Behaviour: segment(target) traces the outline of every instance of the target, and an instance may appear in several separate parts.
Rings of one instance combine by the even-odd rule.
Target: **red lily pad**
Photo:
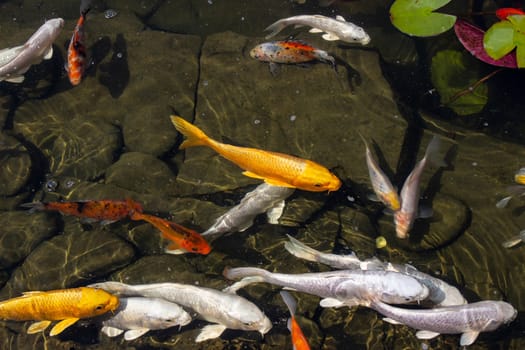
[[[484,31],[466,21],[457,18],[454,28],[457,37],[462,44],[473,56],[482,61],[491,65],[496,66],[510,68],[518,68],[515,52],[511,52],[497,60],[491,58],[485,50],[483,45]]]

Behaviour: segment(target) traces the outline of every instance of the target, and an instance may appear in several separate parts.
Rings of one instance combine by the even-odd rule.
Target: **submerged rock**
[[[26,185],[31,175],[32,165],[31,157],[29,151],[16,139],[2,132],[0,135],[0,163],[2,168],[0,172],[0,196],[12,196],[22,191],[24,186]]]

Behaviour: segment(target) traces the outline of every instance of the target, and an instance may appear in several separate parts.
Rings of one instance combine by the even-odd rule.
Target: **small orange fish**
[[[501,8],[497,10],[496,9],[495,15],[501,20],[506,20],[508,16],[515,15],[525,15],[525,13],[523,10],[515,8]]]
[[[163,237],[171,241],[165,252],[172,254],[179,254],[187,252],[207,255],[211,250],[211,248],[205,239],[200,234],[195,231],[182,226],[170,221],[152,215],[144,214],[140,212],[134,212],[132,216],[131,215],[132,220],[143,220],[148,222],[161,231]]]
[[[263,180],[270,185],[293,188],[317,192],[338,190],[341,186],[341,181],[325,167],[315,162],[281,153],[237,146],[221,143],[210,138],[200,129],[180,117],[171,116],[171,120],[177,130],[188,138],[180,146],[180,150],[192,146],[207,146],[245,170],[242,174],[246,176]]]
[[[291,317],[288,321],[288,327],[291,333],[293,348],[295,350],[310,350],[309,344],[300,327],[295,318],[296,305],[296,301],[291,295],[291,294],[285,291],[281,291],[280,294],[284,302],[288,308],[291,315]]]
[[[32,211],[37,210],[58,211],[64,215],[70,215],[79,217],[94,221],[101,221],[102,224],[108,224],[125,218],[136,212],[142,212],[143,210],[141,204],[129,198],[125,200],[95,200],[75,201],[53,202],[44,203],[40,202],[26,203],[21,205],[22,207],[31,208]]]
[[[66,69],[71,84],[75,86],[81,82],[86,66],[86,51],[85,42],[84,23],[86,19],[86,16],[90,9],[91,8],[87,8],[82,10],[71,39],[68,48],[67,62]]]
[[[26,292],[22,296],[10,299],[0,302],[0,319],[19,321],[26,321],[33,320],[40,321],[34,323],[28,328],[27,333],[32,334],[45,330],[52,321],[61,320],[50,331],[51,336],[57,335],[80,319],[98,316],[110,311],[114,311],[119,305],[119,299],[115,296],[101,289],[83,287],[78,288],[64,289],[59,290]]]

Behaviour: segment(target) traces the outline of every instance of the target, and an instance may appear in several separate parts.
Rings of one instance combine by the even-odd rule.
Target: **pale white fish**
[[[507,192],[511,193],[510,194],[509,196],[505,197],[496,203],[496,207],[500,209],[506,207],[511,199],[516,196],[524,196],[525,194],[525,186],[521,185],[513,185],[515,186],[511,186],[507,187]]]
[[[415,335],[420,339],[430,339],[442,334],[462,334],[460,340],[460,346],[466,346],[471,345],[476,339],[480,332],[492,331],[514,320],[517,315],[517,311],[511,304],[501,301],[484,301],[462,305],[430,309],[405,309],[391,306],[376,300],[371,303],[370,307],[385,316],[385,321],[396,324],[403,324],[419,330]]]
[[[102,322],[102,332],[111,337],[116,337],[124,332],[124,339],[129,341],[137,338],[143,335],[150,330],[159,330],[177,326],[184,326],[191,322],[192,318],[181,306],[163,299],[155,298],[133,297],[124,297],[119,299],[121,303],[115,314],[106,314],[105,318]]]
[[[180,305],[198,314],[199,318],[215,324],[205,326],[196,338],[196,342],[201,342],[210,339],[219,337],[227,328],[232,329],[250,331],[257,331],[264,335],[272,328],[272,323],[258,307],[248,300],[235,294],[222,292],[214,289],[183,284],[173,283],[158,283],[138,285],[129,285],[118,282],[104,282],[91,285],[117,295],[161,298]]]
[[[301,26],[311,26],[310,32],[314,33],[323,32],[322,38],[329,41],[339,40],[350,43],[358,43],[365,45],[370,42],[370,38],[364,29],[350,22],[348,22],[341,16],[336,16],[336,19],[319,15],[299,15],[296,16],[280,19],[266,28],[265,31],[271,31],[271,33],[265,37],[268,39],[274,36],[286,27],[290,25]]]
[[[233,207],[224,214],[218,218],[212,226],[202,234],[207,240],[213,240],[225,234],[236,232],[241,232],[249,228],[257,215],[267,212],[268,220],[271,224],[276,224],[278,219],[282,214],[284,207],[284,200],[290,196],[294,192],[294,188],[280,187],[263,183],[250,192],[246,194],[239,204]]]
[[[428,288],[412,277],[395,272],[385,271],[344,270],[338,271],[315,273],[289,274],[273,273],[263,269],[248,267],[240,267],[242,268],[225,269],[223,275],[228,279],[244,279],[235,284],[228,290],[234,292],[239,288],[252,283],[264,282],[280,286],[285,288],[318,296],[323,298],[319,304],[323,307],[336,307],[362,305],[367,305],[373,297],[389,303],[399,304],[422,301],[428,297]]]
[[[47,21],[30,37],[24,45],[9,50],[4,50],[0,53],[10,57],[4,58],[0,58],[0,62],[6,62],[0,66],[0,81],[5,80],[14,83],[20,83],[24,81],[24,75],[33,64],[37,64],[44,59],[50,59],[53,53],[52,44],[60,33],[65,21],[61,18],[55,18]]]
[[[424,156],[416,165],[405,181],[401,191],[400,200],[401,198],[401,209],[394,213],[394,220],[396,228],[396,233],[397,237],[403,239],[408,238],[409,233],[418,214],[419,205],[420,185],[421,176],[428,162],[430,162],[438,166],[445,166],[444,162],[438,160],[438,154],[441,142],[439,137],[434,136],[428,145]]]
[[[339,269],[383,270],[398,272],[413,277],[428,288],[429,292],[427,299],[431,301],[437,306],[445,306],[466,304],[467,302],[458,289],[439,279],[418,270],[413,266],[406,264],[385,263],[376,258],[361,260],[354,253],[347,255],[340,255],[323,253],[305,245],[301,242],[288,235],[290,241],[285,243],[285,248],[294,256],[310,261],[318,262]]]
[[[519,244],[520,243],[525,242],[525,230],[523,230],[517,235],[512,237],[508,240],[502,243],[502,246],[505,248],[510,248],[515,246]]]
[[[360,134],[361,137],[365,145],[365,149],[366,159],[369,175],[373,190],[377,197],[385,206],[394,212],[400,209],[401,206],[399,197],[397,193],[397,189],[393,186],[389,179],[379,166],[373,157],[366,139]]]

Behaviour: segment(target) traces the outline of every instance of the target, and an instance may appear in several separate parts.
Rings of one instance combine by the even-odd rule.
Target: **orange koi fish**
[[[100,221],[104,225],[120,220],[132,215],[135,212],[143,212],[141,204],[129,198],[125,200],[95,200],[75,201],[53,202],[44,203],[40,202],[26,203],[21,205],[22,207],[31,208],[31,211],[39,210],[58,211],[62,214],[75,216],[87,219],[90,221]]]
[[[291,317],[288,321],[288,327],[291,333],[292,338],[293,350],[310,350],[309,344],[300,327],[295,318],[296,304],[295,299],[286,291],[281,291],[280,294],[284,302],[288,308],[291,315]]]
[[[82,9],[81,7],[81,12],[68,47],[68,51],[66,69],[71,84],[75,86],[81,82],[86,66],[86,48],[84,42],[85,41],[84,24],[86,16],[90,9],[89,7]]]
[[[508,16],[515,15],[525,15],[525,13],[523,10],[515,8],[501,8],[497,10],[496,11],[496,16],[501,20],[506,20]]]
[[[140,212],[134,212],[132,216],[131,215],[132,220],[143,220],[148,222],[161,231],[163,237],[171,241],[171,242],[165,250],[166,253],[173,254],[181,254],[187,252],[207,255],[211,250],[211,248],[205,239],[197,232],[175,223],[152,215],[144,214]]]
[[[331,63],[334,68],[335,66],[335,61],[334,57],[330,56],[326,51],[318,49],[301,41],[295,41],[288,40],[284,41],[275,41],[263,43],[256,46],[250,51],[250,56],[260,61],[269,62],[271,72],[275,74],[276,64],[278,63],[291,64],[308,62],[316,60],[327,63]]]
[[[51,321],[61,320],[50,330],[50,337],[59,334],[80,319],[98,316],[110,311],[114,311],[119,305],[119,299],[115,296],[101,289],[85,287],[65,289],[46,291],[36,291],[23,293],[23,296],[10,299],[0,302],[0,319],[19,321],[26,321],[33,320],[40,321],[34,323],[28,328],[27,333],[31,334],[43,331],[50,325]]]
[[[188,138],[181,144],[180,149],[195,146],[207,146],[245,170],[243,175],[262,180],[270,185],[293,188],[316,192],[329,191],[337,191],[341,186],[341,181],[325,167],[312,161],[280,153],[251,148],[239,147],[218,142],[210,138],[200,129],[180,117],[171,116],[171,120],[177,130]]]

